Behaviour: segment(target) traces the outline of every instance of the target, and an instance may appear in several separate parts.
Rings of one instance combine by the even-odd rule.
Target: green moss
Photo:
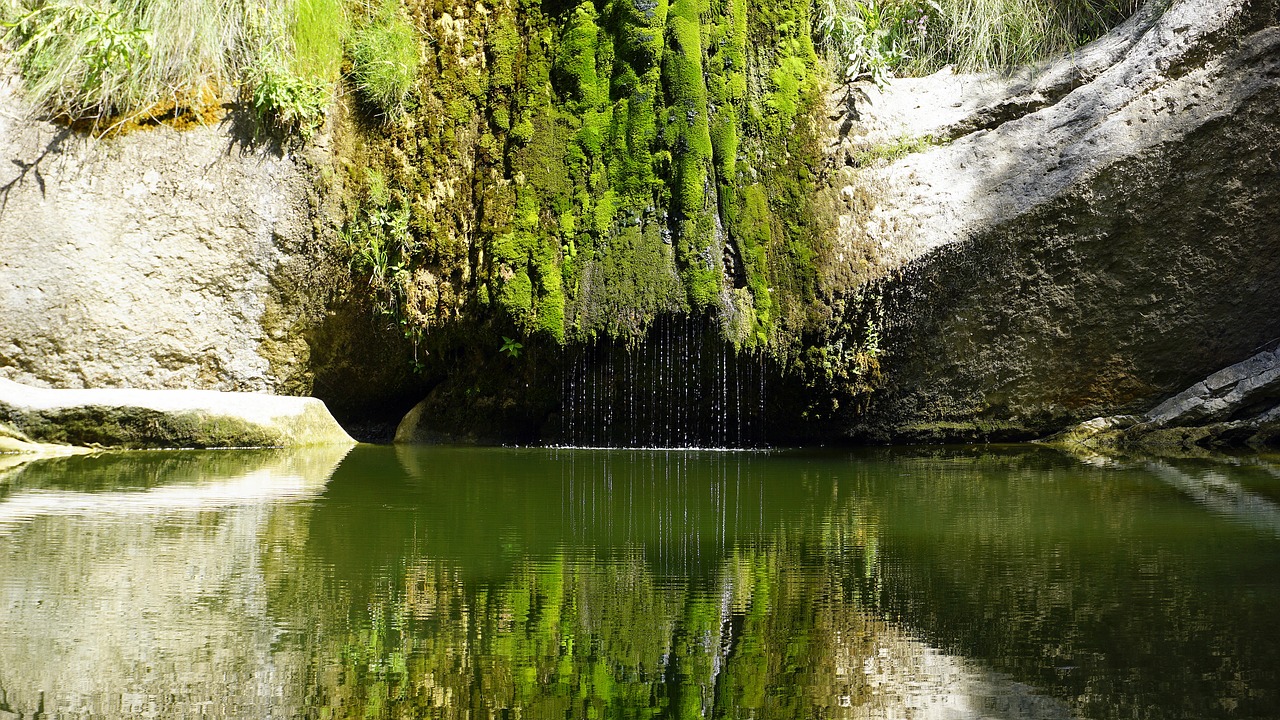
[[[607,87],[602,86],[596,70],[599,29],[596,23],[597,16],[594,4],[585,1],[573,11],[562,34],[557,52],[557,74],[570,99],[587,107],[594,107],[606,100]]]
[[[457,291],[457,317],[501,315],[523,332],[559,341],[640,334],[662,312],[716,312],[726,305],[749,310],[748,326],[733,331],[738,342],[780,347],[799,333],[803,304],[814,295],[823,248],[811,198],[815,195],[821,89],[809,34],[808,5],[800,0],[611,0],[558,6],[515,0],[488,5],[483,15],[457,0],[439,0],[431,9],[420,9],[413,22],[428,32],[420,105],[400,127],[370,141],[369,165],[386,168],[387,186],[413,210],[407,238],[387,262],[410,277],[433,277]]]
[[[772,221],[764,189],[754,184],[745,188],[742,193],[742,212],[735,220],[736,236],[747,285],[751,290],[757,322],[753,332],[767,332],[771,321],[772,301],[768,287],[768,249],[772,244]]]
[[[520,38],[515,22],[514,14],[499,4],[495,7],[496,17],[490,25],[485,38],[490,67],[489,78],[491,86],[494,90],[509,92],[515,87],[515,65],[520,45]]]
[[[615,217],[617,213],[617,195],[611,190],[606,190],[599,198],[595,205],[594,220],[594,228],[597,235],[601,237],[606,237],[610,235]]]
[[[700,0],[674,0],[668,23],[669,44],[665,56],[663,79],[668,106],[665,133],[669,150],[674,160],[672,210],[677,220],[675,228],[677,255],[692,307],[701,312],[713,304],[719,293],[723,273],[719,259],[721,249],[713,246],[715,239],[711,200],[709,196],[711,164],[713,153],[709,122],[708,92],[704,81],[701,15],[704,8]]]

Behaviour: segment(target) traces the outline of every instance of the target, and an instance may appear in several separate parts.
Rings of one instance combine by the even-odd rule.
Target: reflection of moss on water
[[[730,340],[752,347],[797,336],[822,258],[821,233],[810,202],[816,186],[821,73],[810,40],[808,3],[797,0],[614,0],[551,5],[512,0],[482,6],[453,1],[426,3],[410,0],[407,9],[425,33],[423,70],[406,115],[386,125],[347,132],[353,144],[352,188],[384,176],[395,211],[406,213],[406,221],[387,230],[369,222],[376,193],[354,191],[348,233],[354,253],[386,256],[381,265],[361,262],[362,272],[372,274],[381,304],[416,338],[451,323],[495,320],[560,343],[606,335],[633,339],[664,311],[707,311],[723,315]]]
[[[402,587],[385,589],[389,597],[354,610],[353,625],[333,658],[342,665],[343,684],[321,688],[329,708],[348,716],[409,717],[463,717],[470,713],[517,712],[526,717],[734,717],[763,712],[772,716],[813,717],[832,705],[840,654],[870,655],[879,625],[857,611],[858,600],[840,589],[845,571],[832,565],[829,576],[790,573],[803,546],[818,539],[799,540],[792,550],[740,548],[709,579],[674,583],[655,574],[644,551],[634,550],[604,561],[561,555],[521,563],[497,582],[468,580],[447,564],[428,560],[406,568]],[[842,688],[862,702],[872,688]]]

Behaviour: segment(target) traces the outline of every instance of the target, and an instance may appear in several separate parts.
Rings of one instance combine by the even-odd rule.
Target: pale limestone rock
[[[9,428],[4,434],[34,443],[131,448],[284,447],[355,444],[319,399],[199,390],[72,389],[59,390],[31,387],[0,378],[0,426]]]

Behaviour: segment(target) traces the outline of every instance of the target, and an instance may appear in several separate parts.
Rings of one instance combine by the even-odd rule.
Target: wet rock
[[[79,389],[61,390],[35,388],[0,378],[0,433],[20,442],[80,446],[135,448],[285,447],[339,444],[355,444],[319,399],[195,390]]]

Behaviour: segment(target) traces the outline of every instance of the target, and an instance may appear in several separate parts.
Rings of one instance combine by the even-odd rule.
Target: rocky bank
[[[39,451],[46,445],[85,446],[140,449],[145,448],[291,447],[318,445],[351,445],[355,442],[338,424],[322,402],[313,398],[199,390],[148,390],[108,389],[56,390],[32,387],[0,379],[0,437],[18,441],[17,451],[30,442]]]

